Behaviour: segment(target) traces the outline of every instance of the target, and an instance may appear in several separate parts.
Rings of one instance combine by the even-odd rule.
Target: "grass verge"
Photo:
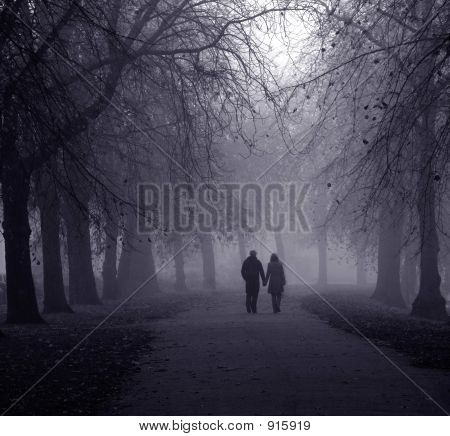
[[[411,317],[404,311],[389,308],[378,303],[365,296],[357,295],[342,295],[332,293],[323,295],[331,304],[366,336],[379,345],[391,347],[409,356],[414,366],[450,370],[450,325]],[[323,320],[328,322],[332,327],[341,329],[347,332],[357,334],[354,329],[345,322],[342,318],[315,295],[309,295],[301,298],[301,306],[307,311],[316,315]]]
[[[119,394],[124,383],[133,372],[139,371],[139,360],[140,356],[151,351],[152,334],[151,329],[151,322],[157,319],[170,317],[190,307],[197,297],[194,295],[168,294],[154,295],[146,301],[139,301],[128,304],[123,308],[66,359],[47,377],[8,413],[15,415],[95,415],[101,404]],[[3,335],[0,339],[0,415],[50,368],[112,311],[115,305],[111,303],[100,306],[75,307],[75,314],[46,315],[46,325],[2,325]]]

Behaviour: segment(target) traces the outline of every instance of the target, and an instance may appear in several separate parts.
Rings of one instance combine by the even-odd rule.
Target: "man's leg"
[[[251,294],[247,292],[246,295],[246,308],[248,313],[251,313],[252,311],[252,305],[251,298]]]
[[[258,292],[256,292],[252,294],[252,311],[253,313],[257,313],[257,308]]]

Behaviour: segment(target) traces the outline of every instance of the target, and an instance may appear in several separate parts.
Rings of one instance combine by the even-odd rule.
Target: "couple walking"
[[[268,293],[272,295],[272,304],[274,313],[280,312],[281,297],[286,283],[283,266],[276,254],[272,254],[268,265],[266,274],[264,274],[263,266],[256,256],[257,254],[255,250],[251,250],[250,255],[242,264],[241,274],[246,283],[246,307],[248,313],[257,313],[257,302],[260,285],[260,276],[264,287],[269,282]]]

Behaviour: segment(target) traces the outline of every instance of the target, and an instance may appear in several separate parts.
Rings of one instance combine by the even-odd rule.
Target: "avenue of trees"
[[[74,306],[124,298],[149,276],[155,275],[145,288],[149,292],[159,292],[157,269],[159,248],[174,255],[175,289],[187,290],[184,260],[189,237],[161,226],[149,235],[140,235],[137,226],[140,214],[136,185],[141,182],[193,182],[223,180],[254,181],[275,151],[288,154],[265,177],[272,180],[309,182],[312,187],[307,203],[312,217],[312,232],[306,238],[318,247],[318,288],[327,287],[327,248],[331,240],[342,245],[354,259],[358,286],[367,287],[367,266],[371,259],[376,263],[377,281],[372,297],[385,304],[404,308],[412,304],[412,314],[433,319],[447,319],[445,293],[450,284],[448,212],[450,6],[446,0],[346,0],[240,1],[140,0],[31,2],[20,0],[0,1],[0,178],[7,284],[7,321],[13,323],[42,322],[33,279],[32,263],[39,262],[43,272],[43,313],[70,312]],[[217,235],[199,235],[193,247],[202,254],[204,287],[216,288],[214,248]],[[239,260],[245,256],[248,247],[246,231],[235,225],[231,238],[236,240]],[[286,235],[274,235],[279,257],[284,258]],[[102,263],[102,290],[94,274],[94,263]],[[262,157],[261,169],[248,165],[252,157]],[[283,44],[284,55],[272,56]],[[67,256],[68,283],[63,275]],[[32,227],[39,240],[31,241]]]

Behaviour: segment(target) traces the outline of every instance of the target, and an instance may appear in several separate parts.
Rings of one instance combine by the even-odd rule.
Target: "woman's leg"
[[[277,306],[278,312],[282,311],[280,309],[282,294],[278,294],[280,295],[277,295]]]
[[[277,313],[278,312],[277,297],[275,294],[271,294],[272,298],[272,301],[273,313]]]

